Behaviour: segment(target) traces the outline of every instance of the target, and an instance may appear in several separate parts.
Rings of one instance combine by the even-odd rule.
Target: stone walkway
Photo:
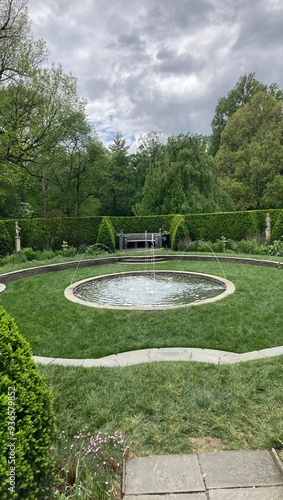
[[[32,356],[37,363],[47,365],[80,366],[88,368],[101,366],[112,367],[120,367],[134,365],[151,362],[170,361],[193,361],[209,363],[220,365],[227,364],[231,364],[253,360],[264,359],[268,357],[283,355],[283,346],[271,348],[239,354],[230,352],[209,349],[191,348],[155,348],[126,352],[115,355],[111,355],[97,359],[68,359],[51,357]]]
[[[125,462],[124,466],[122,486],[122,500],[257,500],[283,500],[283,469],[274,449],[270,452],[262,450],[245,450],[243,451],[226,451],[190,454],[191,455],[171,455],[140,457],[130,459]]]

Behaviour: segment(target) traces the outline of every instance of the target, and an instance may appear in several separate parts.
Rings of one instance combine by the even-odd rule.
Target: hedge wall
[[[278,225],[277,222],[279,215],[282,211],[278,209],[274,210],[248,211],[221,213],[198,214],[188,215],[185,216],[186,223],[188,227],[191,239],[195,241],[204,239],[214,242],[224,236],[228,239],[239,241],[243,239],[247,239],[256,235],[264,237],[265,236],[266,218],[267,213],[269,213],[271,218],[271,226],[272,230]]]
[[[237,241],[258,235],[265,238],[266,216],[270,212],[271,222],[271,240],[281,239],[283,232],[283,211],[279,208],[270,210],[199,214],[190,214],[183,216],[182,231],[179,227],[180,234],[187,232],[192,240],[208,240],[214,242],[222,236]],[[67,241],[68,245],[77,248],[81,246],[92,245],[98,241],[98,233],[103,217],[52,218],[44,219],[25,219],[19,220],[21,243],[22,248],[30,247],[37,251],[47,249],[60,250],[63,240]],[[158,232],[160,228],[172,232],[172,223],[179,215],[172,214],[168,215],[142,216],[136,217],[108,217],[114,229],[114,234],[119,232],[123,229],[123,233],[146,232]],[[1,220],[0,225],[0,255],[5,255],[12,252],[14,247],[15,225],[15,220]],[[171,243],[174,239],[174,249],[178,244],[175,238],[171,238]]]

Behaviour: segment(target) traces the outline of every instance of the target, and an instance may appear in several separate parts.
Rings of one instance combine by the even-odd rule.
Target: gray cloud
[[[283,54],[283,6],[281,0],[180,0],[174,2],[170,0],[109,0],[105,2],[100,0],[29,0],[29,8],[35,37],[46,39],[52,60],[63,65],[65,72],[71,71],[78,79],[78,90],[81,96],[88,99],[87,113],[106,142],[118,127],[127,137],[135,137],[153,130],[160,130],[163,136],[187,132],[209,134],[211,122],[218,99],[229,91],[244,73],[255,72],[257,78],[267,84],[274,82],[283,88],[283,75],[281,71],[281,62]]]

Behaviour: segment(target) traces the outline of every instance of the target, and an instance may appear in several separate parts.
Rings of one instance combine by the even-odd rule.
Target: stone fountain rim
[[[178,308],[196,306],[215,302],[228,296],[235,292],[235,285],[230,281],[225,278],[209,274],[189,271],[173,270],[156,270],[155,274],[175,274],[200,277],[212,281],[222,284],[225,288],[223,292],[216,296],[200,300],[186,304],[173,305],[155,308],[151,308],[144,306],[122,306],[106,304],[101,304],[94,302],[83,300],[74,295],[75,289],[81,285],[89,282],[101,280],[107,278],[114,278],[120,276],[132,276],[146,274],[152,274],[152,271],[146,270],[141,270],[139,271],[126,271],[90,277],[71,284],[64,291],[65,297],[72,302],[85,306],[102,309],[127,310],[146,310],[155,311],[176,309]]]

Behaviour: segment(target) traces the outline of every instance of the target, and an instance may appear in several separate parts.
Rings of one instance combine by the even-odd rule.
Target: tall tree
[[[255,73],[250,73],[242,76],[240,78],[233,89],[228,92],[227,97],[223,97],[219,98],[211,124],[212,130],[210,150],[211,154],[215,157],[220,145],[221,134],[224,129],[228,119],[230,117],[241,107],[245,104],[260,90],[266,89],[266,86],[255,79]]]
[[[109,145],[110,154],[110,158],[108,174],[108,184],[107,195],[104,199],[104,203],[102,209],[104,214],[117,215],[123,215],[127,216],[132,215],[132,208],[134,197],[134,191],[133,172],[130,161],[130,155],[128,155],[129,146],[127,145],[126,140],[119,129],[114,136],[113,143]]]
[[[229,118],[221,136],[221,144],[215,159],[222,188],[231,196],[236,210],[274,208],[278,206],[282,190],[283,158],[283,126],[282,103],[267,90],[263,90],[254,95],[246,105],[239,109]]]
[[[208,211],[213,211],[219,209],[222,202],[221,197],[217,188],[215,167],[212,159],[207,152],[207,141],[205,137],[189,134],[181,134],[177,136],[172,136],[168,138],[167,145],[162,148],[162,152],[155,163],[151,165],[148,171],[144,185],[142,201],[136,207],[136,215],[160,214],[177,213],[193,213]]]
[[[28,0],[1,0],[0,9],[0,84],[11,80],[15,80],[18,76],[28,75],[42,63],[47,58],[47,53],[45,44],[42,40],[34,41],[31,29],[31,24],[28,17],[28,10],[27,8]]]

